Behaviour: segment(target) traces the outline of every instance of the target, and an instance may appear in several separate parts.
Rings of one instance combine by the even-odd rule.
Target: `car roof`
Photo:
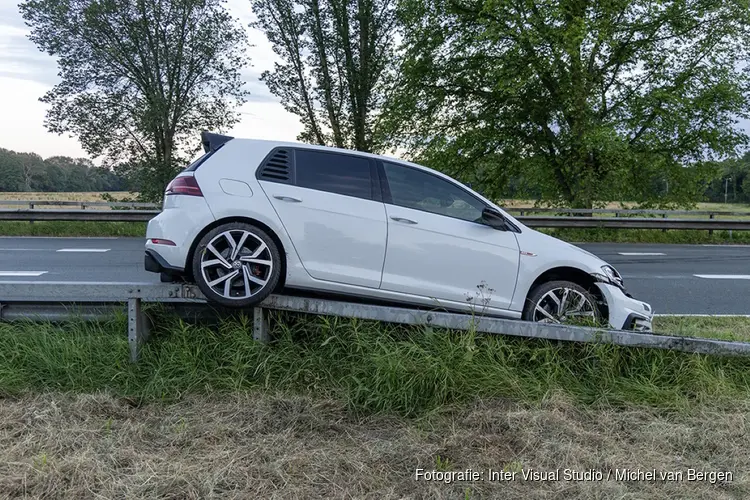
[[[438,171],[422,165],[414,163],[398,158],[385,155],[370,153],[357,150],[327,146],[317,145],[300,142],[245,138],[234,138],[233,140],[249,145],[255,144],[262,145],[270,150],[275,147],[291,147],[309,149],[355,155],[397,163],[410,166],[419,169],[438,174],[455,182],[456,180]]]

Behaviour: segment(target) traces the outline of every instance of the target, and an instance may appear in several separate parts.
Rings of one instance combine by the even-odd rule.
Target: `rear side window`
[[[295,153],[295,164],[296,186],[365,199],[373,199],[374,190],[372,181],[374,165],[369,159],[355,156],[321,151],[297,149]]]
[[[189,172],[193,172],[201,165],[211,156],[217,151],[223,147],[223,144],[216,148],[206,153],[201,156],[187,167],[183,171]]]

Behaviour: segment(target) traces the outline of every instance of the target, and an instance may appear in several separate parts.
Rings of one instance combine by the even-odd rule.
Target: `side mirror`
[[[498,211],[488,207],[483,209],[481,218],[483,222],[493,228],[498,229],[505,230],[507,229],[505,217]]]

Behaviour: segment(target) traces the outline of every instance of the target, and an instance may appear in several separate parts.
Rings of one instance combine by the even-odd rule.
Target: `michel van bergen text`
[[[519,471],[497,470],[490,469],[484,470],[469,469],[458,471],[442,471],[417,468],[415,472],[415,480],[420,481],[433,481],[449,483],[459,481],[514,481],[518,480],[529,481],[630,481],[705,482],[713,484],[720,482],[732,482],[734,473],[726,471],[706,471],[690,468],[683,470],[662,471],[655,469],[636,469],[620,468],[603,470],[591,469],[582,470],[568,469],[541,470],[529,469],[523,469]]]

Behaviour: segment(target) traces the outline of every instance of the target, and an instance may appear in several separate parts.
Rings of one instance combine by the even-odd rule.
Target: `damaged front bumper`
[[[592,274],[595,280],[595,284],[599,290],[605,303],[609,321],[611,327],[620,330],[631,330],[645,332],[652,331],[653,310],[648,303],[633,298],[624,288],[621,276],[610,266],[603,266],[601,274]]]

